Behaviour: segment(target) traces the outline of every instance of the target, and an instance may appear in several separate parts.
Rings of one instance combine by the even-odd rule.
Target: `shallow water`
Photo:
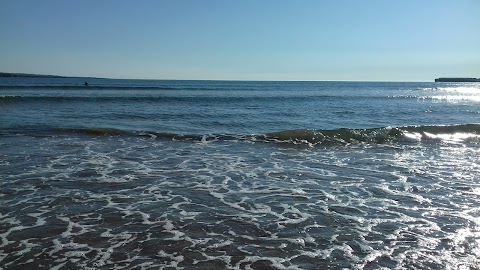
[[[0,90],[0,128],[0,265],[5,269],[174,269],[477,269],[480,264],[480,166],[479,127],[474,116],[479,107],[475,98],[461,100],[458,96],[478,96],[473,83],[464,88],[454,85],[447,89],[422,90],[427,83],[365,83],[358,93],[348,83],[331,83],[316,90],[312,83],[290,83],[291,89],[280,83],[252,83],[248,91],[241,82],[214,82],[198,89],[184,89],[186,82],[176,82],[181,85],[167,93],[160,89],[95,89],[86,97],[80,92],[53,87],[50,82],[47,89],[5,87]],[[413,92],[425,95],[423,91],[441,91],[455,98],[382,98]],[[333,118],[332,107],[351,112]],[[342,99],[331,91],[338,91],[348,96]],[[118,118],[111,118],[106,112],[116,113]],[[388,113],[378,115],[381,108]],[[266,118],[254,117],[266,113]]]

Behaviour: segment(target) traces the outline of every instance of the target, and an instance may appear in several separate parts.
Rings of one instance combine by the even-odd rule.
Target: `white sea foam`
[[[262,266],[278,269],[297,269],[346,265],[352,269],[390,267],[402,269],[412,264],[414,256],[418,267],[449,265],[453,268],[460,265],[475,266],[480,255],[478,247],[480,221],[476,207],[479,187],[474,183],[480,169],[477,159],[478,149],[461,144],[444,143],[433,147],[413,143],[402,148],[385,146],[357,149],[352,146],[335,151],[309,148],[294,149],[238,142],[215,142],[194,146],[184,142],[157,142],[130,138],[123,140],[120,148],[111,150],[119,141],[95,140],[74,150],[75,154],[67,154],[36,160],[39,164],[5,180],[2,199],[10,211],[1,213],[0,222],[8,229],[0,234],[2,241],[0,260],[27,264],[43,253],[46,263],[59,268],[73,265],[86,269],[118,267],[159,268],[163,267],[208,269],[213,267],[229,269],[255,269]],[[59,140],[45,143],[41,149],[42,153],[58,150]],[[142,149],[131,161],[125,163],[126,153]],[[133,176],[125,181],[104,181],[119,178]]]

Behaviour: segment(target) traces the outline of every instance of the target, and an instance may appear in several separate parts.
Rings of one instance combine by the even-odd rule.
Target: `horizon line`
[[[48,74],[29,73],[17,72],[4,72],[0,72],[0,77],[6,78],[7,77],[28,77],[51,78],[67,78],[90,79],[95,79],[118,80],[148,80],[171,81],[216,81],[259,82],[434,82],[435,79],[442,78],[464,78],[462,77],[441,77],[435,78],[431,80],[351,80],[313,79],[295,79],[287,80],[257,79],[168,79],[164,78],[160,79],[158,78],[154,79],[150,78],[119,78],[107,77],[85,76],[56,75]],[[14,75],[12,76],[3,76],[5,75]]]

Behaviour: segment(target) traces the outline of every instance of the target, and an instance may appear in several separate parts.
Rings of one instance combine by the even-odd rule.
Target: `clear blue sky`
[[[461,76],[480,77],[480,0],[406,0],[398,1],[376,0],[285,1],[279,0],[189,0],[153,0],[133,1],[111,0],[94,1],[36,0],[0,0],[0,72],[14,72],[119,78],[263,80],[355,80],[396,81],[430,81],[439,76]]]

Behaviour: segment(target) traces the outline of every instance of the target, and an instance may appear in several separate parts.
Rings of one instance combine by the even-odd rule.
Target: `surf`
[[[0,135],[15,134],[19,134],[37,136],[92,136],[97,137],[118,136],[141,137],[162,140],[185,141],[245,141],[261,143],[304,144],[313,145],[339,145],[362,144],[386,144],[401,143],[424,142],[480,142],[480,124],[472,123],[473,124],[449,125],[425,125],[371,128],[359,129],[343,128],[328,130],[311,130],[307,129],[287,130],[262,134],[185,134],[155,131],[133,130],[129,130],[105,127],[79,128],[57,127],[43,128],[39,127],[35,128],[15,129],[4,129],[0,130]]]

